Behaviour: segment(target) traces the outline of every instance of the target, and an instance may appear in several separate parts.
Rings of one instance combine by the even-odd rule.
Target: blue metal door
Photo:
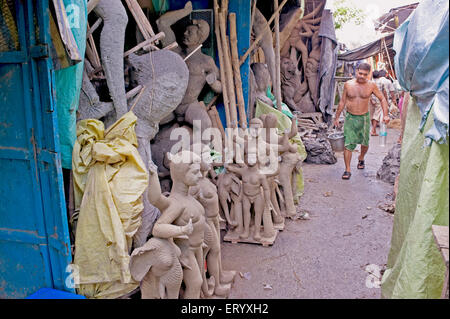
[[[13,50],[0,52],[0,298],[23,298],[44,287],[59,289],[74,292],[65,285],[67,265],[71,263],[70,243],[64,195],[56,112],[54,108],[55,94],[53,88],[54,77],[49,51],[50,40],[48,0],[15,0],[13,9],[10,13],[14,18],[15,25],[5,27],[5,13],[2,7],[3,25],[1,37],[18,41]],[[5,1],[0,0],[5,8]]]

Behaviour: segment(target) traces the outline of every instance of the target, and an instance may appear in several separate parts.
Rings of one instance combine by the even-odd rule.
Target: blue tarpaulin
[[[430,112],[433,108],[434,124],[425,134],[427,145],[433,140],[445,144],[448,133],[449,117],[449,107],[448,103],[449,93],[449,2],[445,0],[422,0],[413,14],[396,30],[393,47],[396,52],[395,59],[395,67],[400,85],[415,97],[422,116],[419,129],[423,130]]]
[[[55,86],[59,133],[61,149],[61,156],[62,168],[71,169],[72,153],[73,146],[76,139],[76,112],[78,108],[82,79],[84,63],[82,62],[75,65],[55,71]],[[71,26],[72,33],[81,55],[84,56],[86,44],[87,8],[87,0],[64,0],[64,5],[66,9],[72,9],[67,11]]]

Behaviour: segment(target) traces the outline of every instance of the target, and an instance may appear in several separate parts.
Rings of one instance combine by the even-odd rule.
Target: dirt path
[[[230,297],[238,299],[255,298],[380,298],[380,289],[366,287],[366,280],[369,274],[365,269],[370,264],[385,266],[389,249],[394,216],[377,208],[378,204],[386,202],[387,195],[393,192],[393,186],[376,179],[376,172],[381,165],[383,159],[398,137],[399,131],[389,129],[387,147],[380,147],[378,138],[372,138],[366,161],[366,170],[356,170],[356,158],[358,154],[354,153],[352,164],[354,168],[350,182],[340,179],[344,169],[342,153],[337,153],[338,163],[334,165],[317,165],[305,164],[303,168],[305,179],[305,193],[301,199],[300,208],[309,211],[310,220],[286,220],[285,230],[280,232],[273,247],[263,247],[258,245],[222,243],[223,264],[225,269],[233,269],[247,275],[247,278],[238,277],[235,282]],[[270,285],[273,289],[264,289],[265,284]]]

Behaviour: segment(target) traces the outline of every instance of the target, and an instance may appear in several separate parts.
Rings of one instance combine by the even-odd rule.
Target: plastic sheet
[[[133,281],[129,269],[129,262],[132,239],[140,225],[143,205],[141,196],[144,192],[148,184],[148,174],[144,164],[137,150],[137,140],[134,129],[138,118],[130,111],[120,119],[105,132],[103,123],[97,120],[91,119],[80,121],[77,126],[77,140],[74,147],[73,158],[73,168],[75,199],[75,207],[80,209],[76,231],[74,264],[78,266],[80,282],[79,293],[89,298],[115,298],[130,292],[139,286]]]
[[[416,98],[422,117],[419,127],[423,133],[425,124],[432,109],[433,109],[434,123],[425,133],[426,141],[429,146],[432,140],[441,143],[447,142],[449,119],[449,107],[448,103],[449,85],[449,4],[447,0],[422,0],[409,18],[396,30],[393,47],[396,52],[395,59],[395,68],[400,85],[407,91]]]
[[[449,222],[449,144],[432,143],[431,147],[423,147],[425,137],[417,128],[421,120],[421,113],[413,97],[408,104],[407,119],[402,146],[399,185],[391,244],[387,265],[387,269],[382,278],[382,297],[387,298],[439,298],[442,290],[446,268],[433,236],[431,228],[432,224],[448,226]],[[433,118],[432,113],[425,125],[427,131],[433,124]]]

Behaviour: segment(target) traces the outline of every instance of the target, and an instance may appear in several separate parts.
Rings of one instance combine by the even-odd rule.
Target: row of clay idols
[[[244,240],[250,238],[255,242],[263,241],[273,237],[278,225],[284,224],[284,217],[293,218],[296,214],[296,208],[294,202],[294,195],[296,191],[296,174],[302,159],[295,145],[288,141],[297,135],[297,120],[293,117],[291,129],[280,136],[276,134],[277,118],[272,112],[251,120],[249,126],[251,134],[247,139],[241,140],[236,136],[235,141],[239,144],[244,145],[245,152],[244,159],[245,164],[225,164],[226,172],[218,176],[217,183],[221,207],[224,213],[226,220],[234,235]],[[268,154],[272,148],[275,158],[268,158],[271,165],[276,161],[276,169],[266,170],[267,163],[258,162],[257,152],[247,145],[265,145]],[[250,233],[250,225],[254,225],[254,234]],[[256,143],[251,143],[248,138],[256,139]],[[252,220],[252,207],[254,212],[254,216]],[[275,141],[279,144],[268,144]],[[265,127],[265,134],[261,133]],[[273,133],[277,136],[269,136]],[[261,235],[261,225],[263,230]]]
[[[130,265],[130,270],[134,279],[140,282],[142,298],[147,299],[155,299],[164,298],[175,299],[181,297],[185,299],[195,299],[214,296],[227,297],[236,273],[235,271],[225,271],[222,266],[220,239],[219,212],[219,200],[216,186],[208,179],[207,175],[211,167],[196,154],[190,151],[183,151],[170,157],[170,172],[173,184],[169,197],[162,196],[157,172],[157,168],[153,163],[149,163],[149,189],[148,196],[151,203],[161,211],[161,215],[154,225],[151,238],[141,247],[134,250],[131,256]],[[205,260],[207,267],[207,271],[210,276],[206,278]],[[185,289],[181,289],[183,281]]]

